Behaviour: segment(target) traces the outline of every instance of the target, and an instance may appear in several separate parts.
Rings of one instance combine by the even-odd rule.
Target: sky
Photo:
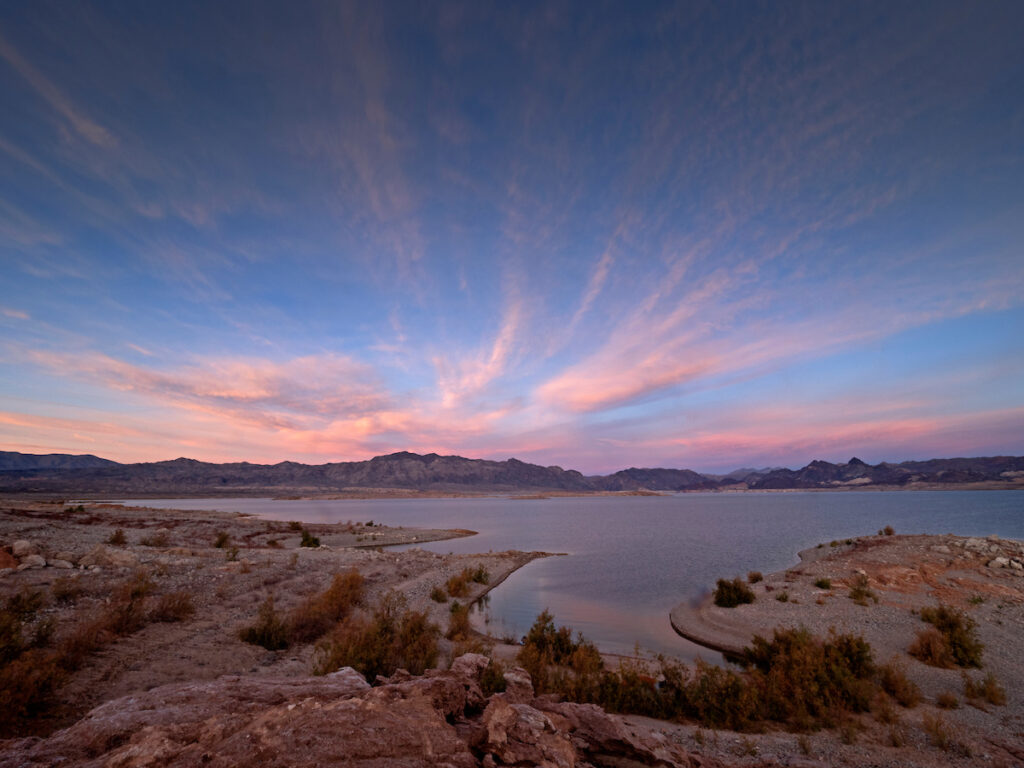
[[[0,450],[91,453],[125,462],[172,459],[324,462],[361,459],[400,450],[528,461],[597,473],[638,465],[712,471],[858,458],[871,462],[1024,453],[1024,5],[1018,2],[415,3],[271,2],[78,3],[7,0],[0,10]]]

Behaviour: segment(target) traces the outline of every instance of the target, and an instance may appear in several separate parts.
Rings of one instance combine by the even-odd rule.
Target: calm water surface
[[[535,560],[494,590],[478,621],[496,635],[521,636],[541,610],[548,608],[559,622],[584,633],[605,651],[630,653],[635,647],[691,659],[700,653],[706,659],[716,656],[678,637],[669,626],[668,613],[678,601],[701,598],[719,577],[745,574],[749,570],[773,572],[795,564],[798,551],[834,539],[870,534],[890,523],[900,533],[951,533],[1024,539],[1024,491],[917,491],[913,492],[695,493],[661,497],[604,497],[519,500],[505,498],[366,500],[174,499],[125,502],[181,509],[212,509],[241,512],[278,520],[299,520],[308,523],[370,520],[387,525],[439,528],[466,528],[478,531],[478,536],[419,545],[437,552],[471,553],[512,549],[563,552],[568,556]]]

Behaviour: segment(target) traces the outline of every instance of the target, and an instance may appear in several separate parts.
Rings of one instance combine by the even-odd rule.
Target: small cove
[[[540,611],[549,609],[559,623],[572,626],[610,653],[632,653],[635,647],[688,659],[717,656],[675,635],[667,615],[676,602],[705,595],[718,577],[730,577],[756,570],[769,573],[795,564],[799,550],[832,540],[871,534],[889,524],[899,533],[944,533],[1024,539],[1024,493],[1011,491],[852,492],[696,493],[657,497],[559,497],[523,500],[500,498],[333,500],[213,499],[149,499],[121,503],[171,508],[234,511],[273,519],[320,523],[372,520],[387,525],[433,528],[467,528],[480,532],[475,536],[418,545],[436,552],[470,553],[514,549],[567,553],[531,562],[490,593],[476,621],[498,636],[520,637]]]

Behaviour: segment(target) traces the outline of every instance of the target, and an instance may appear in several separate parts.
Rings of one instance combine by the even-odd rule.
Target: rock
[[[27,540],[17,540],[12,544],[11,551],[14,557],[20,559],[26,556],[37,553],[38,549],[36,545]]]
[[[35,568],[42,568],[46,566],[46,561],[42,556],[35,554],[31,554],[22,558],[20,564],[17,569],[19,571]]]
[[[79,564],[91,567],[95,566],[116,567],[131,567],[138,564],[138,558],[131,551],[109,548],[100,543],[79,560]]]
[[[975,552],[983,552],[987,551],[988,544],[983,539],[975,538],[969,538],[961,545],[966,549]]]
[[[55,559],[47,561],[47,565],[50,567],[62,569],[71,569],[74,567],[72,563],[66,560],[62,559]]]
[[[534,696],[534,691],[529,673],[523,669],[518,667],[514,667],[504,672],[503,677],[506,683],[505,697],[510,701],[514,703],[523,703],[531,701]]]
[[[1010,559],[1009,565],[1012,569],[1019,570],[1024,570],[1024,563],[1016,559]]]
[[[526,704],[512,704],[500,696],[494,696],[482,715],[482,736],[475,745],[479,750],[493,755],[500,764],[539,766],[543,768],[571,768],[577,764],[576,750],[567,733],[559,732],[544,713]]]
[[[987,563],[987,567],[994,568],[1004,568],[1009,566],[1010,562],[1008,558],[1004,557],[997,557]]]
[[[62,560],[74,563],[76,559],[73,553],[69,551],[60,551],[55,554],[54,557],[55,560]]]
[[[948,546],[944,545],[936,545],[929,548],[933,551],[942,554],[951,554],[951,550]]]
[[[0,550],[0,570],[7,569],[14,569],[18,567],[19,563],[17,559],[11,554],[4,550]]]

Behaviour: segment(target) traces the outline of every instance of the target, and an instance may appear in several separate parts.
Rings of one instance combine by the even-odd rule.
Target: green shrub
[[[781,591],[776,596],[777,601],[785,603],[789,601],[789,595],[787,591]]]
[[[507,686],[504,676],[505,668],[500,662],[492,658],[489,664],[482,672],[480,678],[480,686],[484,696],[488,697],[496,693],[504,692]]]
[[[300,546],[304,547],[315,548],[320,546],[320,539],[312,534],[304,528],[301,533],[301,539]]]
[[[723,579],[718,579],[713,598],[715,605],[722,607],[735,607],[741,604],[752,603],[755,598],[754,593],[741,579],[737,578],[730,581]]]
[[[814,583],[817,588],[825,590],[830,590],[832,586],[831,579],[824,577],[817,579]]]
[[[489,584],[489,575],[486,569],[481,566],[474,568],[465,568],[458,574],[449,578],[446,584],[446,588],[449,595],[453,597],[464,597],[468,596],[470,583]]]
[[[355,616],[342,623],[317,648],[314,670],[316,674],[327,674],[345,666],[351,666],[372,683],[378,675],[390,676],[400,667],[418,676],[437,662],[439,629],[429,622],[425,613],[407,610],[404,596],[396,592],[388,592],[371,618]]]
[[[216,548],[222,549],[226,547],[230,540],[229,534],[225,531],[220,531],[216,533],[213,545]]]
[[[275,609],[273,596],[269,595],[261,606],[256,622],[240,631],[240,636],[243,641],[252,644],[261,646],[269,650],[280,650],[288,647],[288,634],[286,625]]]
[[[922,609],[920,613],[921,619],[931,624],[940,632],[954,664],[963,667],[980,667],[983,649],[983,645],[977,637],[975,621],[957,609],[941,604],[935,607]]]

